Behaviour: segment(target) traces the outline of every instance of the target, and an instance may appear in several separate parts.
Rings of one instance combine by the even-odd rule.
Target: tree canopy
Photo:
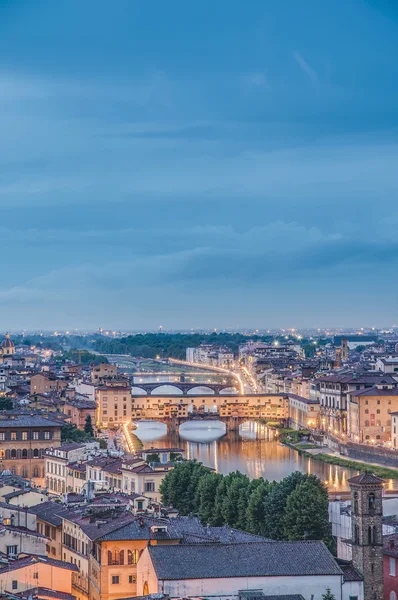
[[[180,462],[165,477],[160,487],[163,504],[177,508],[181,515],[197,514],[204,524],[219,526],[226,524],[232,527],[275,540],[300,540],[305,539],[324,540],[330,543],[331,536],[328,515],[328,496],[326,487],[316,476],[295,472],[279,482],[268,482],[262,478],[251,480],[245,475],[237,471],[224,476],[217,473],[194,460]]]

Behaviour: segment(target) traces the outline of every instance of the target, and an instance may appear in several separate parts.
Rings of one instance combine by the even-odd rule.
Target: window
[[[128,565],[137,564],[139,558],[139,554],[137,550],[131,551],[132,550],[128,550]]]
[[[396,559],[394,558],[390,558],[389,561],[389,572],[390,576],[396,576]]]
[[[12,580],[12,589],[15,590],[18,588],[18,581],[16,580]]]
[[[366,420],[365,423],[365,427],[369,427],[369,420]]]
[[[18,546],[16,545],[9,545],[11,546],[6,546],[6,551],[7,555],[17,555],[18,553]]]
[[[377,400],[377,405],[380,405],[380,400]]]
[[[119,576],[112,576],[112,584],[119,584]]]
[[[380,414],[380,409],[377,409],[376,413],[377,411],[377,414]]]
[[[34,479],[35,477],[39,477],[39,471],[37,467],[36,466],[33,470],[33,475]]]
[[[39,456],[39,451],[36,447],[33,451],[33,458],[38,458]]]
[[[136,583],[136,576],[132,575],[129,575],[129,583]]]
[[[108,551],[108,565],[124,565],[124,550],[119,551],[118,549],[115,549],[111,551]]]
[[[48,440],[49,438],[50,440],[50,433],[49,431],[45,431],[44,434],[44,439]]]
[[[34,572],[33,575],[33,579],[38,579],[38,572]]]
[[[28,432],[22,432],[22,440],[27,440],[28,438]]]
[[[369,412],[369,410],[367,409],[365,409],[365,414],[368,414]]]
[[[154,482],[146,482],[145,485],[145,492],[151,492],[155,491],[155,486]]]
[[[32,434],[32,439],[34,440],[38,440],[39,438],[39,432],[37,431],[33,431]]]
[[[375,495],[374,493],[370,493],[368,496],[368,506],[369,512],[374,512],[376,507],[376,500]]]
[[[0,435],[0,441],[5,441],[5,432],[1,432]]]
[[[355,492],[354,495],[354,514],[357,515],[358,515],[358,492]]]
[[[391,591],[389,596],[389,600],[397,600],[397,596],[395,591]]]
[[[11,432],[11,440],[14,441],[18,438],[17,437],[16,432]]]

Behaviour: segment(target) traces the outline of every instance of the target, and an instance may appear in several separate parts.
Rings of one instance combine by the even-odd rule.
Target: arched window
[[[130,551],[132,550],[128,550],[128,565],[137,564],[139,557],[139,552],[136,550]]]
[[[354,514],[357,515],[358,515],[358,492],[355,492],[354,495]]]
[[[397,596],[395,591],[391,591],[389,596],[389,600],[397,600]]]
[[[108,565],[124,565],[124,550],[120,551],[117,549],[115,549],[111,551],[109,549],[108,554]]]
[[[359,526],[357,525],[355,525],[354,530],[354,542],[355,544],[359,544]]]
[[[372,528],[370,525],[368,528],[368,545],[373,545],[375,541],[374,538],[374,534],[375,528]]]
[[[380,434],[379,436],[378,434],[376,437],[376,440],[380,440],[381,438]]]
[[[11,452],[11,459],[16,458],[17,454],[16,449],[12,449]]]
[[[143,586],[143,595],[145,596],[149,595],[149,588],[148,583],[146,580]]]
[[[374,512],[376,507],[376,501],[375,494],[373,493],[369,493],[368,498],[368,506],[369,512]]]
[[[28,455],[28,453],[27,449],[23,449],[22,452],[22,457],[23,459],[27,459]]]
[[[28,476],[28,472],[27,467],[26,469],[25,467],[21,469],[21,475],[23,478],[27,478]]]
[[[33,477],[38,477],[39,475],[39,471],[37,467],[36,466],[33,470]]]
[[[12,475],[16,475],[17,473],[15,466],[14,468],[13,466],[10,470]]]
[[[39,451],[37,448],[33,450],[33,458],[38,458],[39,456]]]
[[[370,436],[368,435],[364,437],[366,438],[364,439],[369,440],[370,438]]]

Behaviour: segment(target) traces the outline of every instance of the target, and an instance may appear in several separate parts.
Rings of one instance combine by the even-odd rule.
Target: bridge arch
[[[235,386],[229,385],[231,386],[227,386],[221,389],[219,393],[221,395],[232,395],[237,394],[239,393],[237,388]],[[226,391],[229,390],[231,391]]]
[[[183,395],[183,390],[177,385],[176,385],[172,382],[168,383],[160,383],[154,387],[153,386],[151,392],[150,390],[150,395],[170,395],[170,390],[166,389],[166,388],[173,387],[176,391],[175,393],[178,395]]]
[[[140,395],[147,395],[147,394],[146,390],[142,387],[138,385],[134,385],[131,387],[131,391],[133,396]]]
[[[204,383],[202,384],[197,383],[199,384],[196,384],[187,391],[187,395],[192,395],[203,394],[203,389],[209,390],[208,396],[209,395],[215,395],[215,391],[211,387]]]

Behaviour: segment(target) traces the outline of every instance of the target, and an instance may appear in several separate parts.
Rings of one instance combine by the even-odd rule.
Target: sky
[[[398,4],[392,0],[162,0],[0,0],[0,240],[2,244],[0,278],[0,329],[147,329],[301,327],[378,326],[396,324],[398,291]]]

